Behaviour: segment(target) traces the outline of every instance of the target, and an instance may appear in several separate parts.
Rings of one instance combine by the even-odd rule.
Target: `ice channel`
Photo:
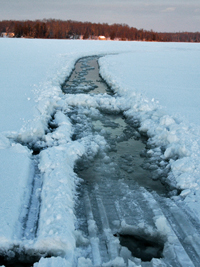
[[[67,115],[71,118],[74,126],[74,133],[73,137],[75,140],[79,139],[85,135],[94,134],[96,133],[103,136],[106,140],[110,148],[106,152],[106,159],[101,164],[96,162],[100,160],[101,155],[95,158],[95,162],[90,169],[86,165],[83,158],[77,165],[78,169],[83,169],[80,175],[80,170],[77,170],[80,176],[84,176],[84,172],[87,172],[87,178],[95,176],[95,182],[99,179],[97,178],[98,172],[95,171],[94,165],[103,164],[105,165],[102,171],[104,172],[108,163],[112,161],[111,165],[115,166],[115,177],[117,174],[117,179],[121,178],[129,180],[133,180],[148,190],[153,190],[160,194],[166,194],[166,188],[158,181],[151,179],[151,172],[142,168],[141,166],[144,160],[140,155],[145,148],[145,144],[146,138],[139,133],[136,126],[123,116],[122,112],[118,113],[106,110],[101,110],[95,115],[82,107],[73,107]],[[99,94],[105,94],[113,95],[113,93],[104,80],[100,77],[98,67],[98,57],[88,57],[79,60],[76,64],[75,68],[68,80],[62,85],[62,89],[65,93],[74,94],[82,93]],[[88,173],[92,173],[89,176]]]
[[[70,110],[66,113],[70,118],[74,128],[73,140],[80,140],[90,136],[92,141],[96,138],[102,138],[107,143],[101,146],[97,154],[93,157],[90,153],[84,156],[77,162],[75,171],[82,180],[78,188],[79,199],[76,207],[77,229],[82,233],[85,238],[89,239],[89,245],[81,242],[78,245],[82,251],[84,257],[89,258],[93,261],[94,266],[100,266],[104,262],[108,262],[113,260],[120,255],[127,264],[129,259],[138,261],[134,258],[138,258],[144,262],[153,260],[151,258],[162,258],[162,253],[164,245],[164,241],[159,234],[155,230],[154,234],[147,233],[143,226],[145,223],[150,228],[155,228],[152,211],[148,209],[148,205],[145,198],[142,197],[146,190],[150,192],[154,191],[164,197],[167,193],[166,188],[161,184],[159,180],[155,181],[151,178],[151,171],[141,167],[144,160],[139,154],[145,149],[146,138],[141,136],[136,126],[125,118],[122,112],[117,112],[110,110],[98,109],[82,106],[72,106]],[[62,86],[63,92],[67,94],[89,94],[94,97],[97,94],[107,94],[115,97],[111,90],[99,75],[98,64],[98,57],[89,57],[80,59],[76,64],[75,68],[68,80]],[[141,225],[138,229],[136,225]],[[131,227],[131,231],[127,229]]]

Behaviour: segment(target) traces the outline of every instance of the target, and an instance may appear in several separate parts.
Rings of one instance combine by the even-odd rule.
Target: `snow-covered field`
[[[76,202],[76,185],[80,182],[74,171],[75,161],[83,154],[93,156],[106,145],[105,140],[97,136],[92,141],[86,137],[80,141],[71,139],[73,132],[73,126],[69,118],[65,115],[70,106],[81,106],[89,108],[94,111],[97,107],[117,111],[123,111],[125,116],[131,120],[138,121],[140,125],[139,132],[148,136],[148,154],[151,159],[154,179],[161,179],[171,190],[171,200],[183,209],[194,225],[194,232],[188,232],[185,243],[195,243],[195,249],[200,248],[200,243],[198,233],[200,226],[200,144],[200,95],[198,91],[200,87],[200,44],[127,42],[77,41],[55,40],[2,39],[0,41],[0,200],[0,253],[6,257],[15,252],[27,251],[31,256],[38,252],[43,256],[52,255],[57,257],[43,258],[33,267],[54,266],[93,266],[90,259],[82,256],[77,260],[79,253],[75,247],[81,235],[75,229],[74,203]],[[115,93],[115,99],[104,95],[93,96],[80,94],[76,95],[64,95],[61,90],[61,85],[70,74],[76,61],[80,58],[92,55],[102,55],[99,60],[100,70],[101,75]],[[165,234],[168,238],[168,242],[164,251],[175,251],[174,247],[178,246],[164,219],[159,212],[155,220],[158,232]],[[118,257],[114,260],[103,264],[102,266],[125,266],[122,258]],[[180,258],[180,266],[196,266],[189,262],[184,255]],[[56,129],[52,131],[47,130],[51,121],[56,125]],[[166,266],[156,259],[151,266]],[[139,266],[139,263],[129,261],[129,266]],[[173,204],[169,204],[171,210],[175,209]],[[39,217],[38,225],[33,221]],[[151,206],[155,205],[152,197]],[[31,204],[35,210],[31,211]],[[37,202],[41,204],[33,206]]]

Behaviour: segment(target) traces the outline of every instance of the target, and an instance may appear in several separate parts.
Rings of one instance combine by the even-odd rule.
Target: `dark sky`
[[[116,23],[124,23],[137,28],[142,29],[160,31],[200,31],[200,0],[0,0],[0,20],[8,20],[12,19],[19,20],[24,20],[29,19],[33,20],[37,19],[52,18],[64,20],[70,20],[97,22],[103,22],[111,24]]]

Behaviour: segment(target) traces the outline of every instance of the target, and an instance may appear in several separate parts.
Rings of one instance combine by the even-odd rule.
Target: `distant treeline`
[[[188,32],[166,33],[155,32],[152,30],[148,31],[141,29],[137,29],[129,26],[125,24],[116,24],[110,25],[105,23],[101,24],[100,23],[80,22],[68,20],[68,21],[50,19],[48,20],[39,20],[33,21],[29,20],[25,21],[16,21],[12,20],[6,21],[0,21],[0,33],[6,32],[7,33],[14,32],[15,37],[38,38],[66,39],[79,39],[80,37],[84,39],[94,39],[100,36],[104,36],[109,39],[114,40],[114,39],[125,40],[155,41],[168,42],[200,42],[200,32]]]

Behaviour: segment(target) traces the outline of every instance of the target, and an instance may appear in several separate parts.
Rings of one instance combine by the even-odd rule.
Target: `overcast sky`
[[[160,31],[200,31],[200,0],[0,0],[0,20],[24,20],[31,19],[29,20],[54,18],[57,19],[66,20],[87,21],[113,24],[114,23],[124,23],[137,28],[140,29]]]

